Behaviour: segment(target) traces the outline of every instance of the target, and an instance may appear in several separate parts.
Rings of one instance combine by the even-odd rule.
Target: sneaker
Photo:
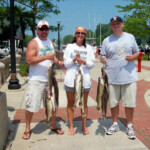
[[[133,127],[129,127],[131,128],[127,127],[126,131],[126,135],[127,134],[129,139],[136,139],[136,137]]]
[[[119,131],[119,126],[118,125],[114,125],[114,124],[107,130],[106,134],[108,135],[112,135],[116,132]]]

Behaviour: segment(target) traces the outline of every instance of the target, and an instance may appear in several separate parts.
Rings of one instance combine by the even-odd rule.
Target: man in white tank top
[[[53,64],[51,63],[53,62],[57,63],[61,66],[65,65],[64,64],[56,58],[54,51],[53,43],[47,38],[49,33],[49,25],[47,21],[42,20],[38,23],[37,28],[37,35],[39,36],[30,41],[27,47],[26,58],[27,64],[30,66],[29,71],[29,78],[28,89],[26,97],[26,110],[25,114],[26,118],[26,127],[25,131],[22,136],[23,139],[29,139],[31,134],[30,125],[32,119],[33,113],[38,112],[45,93],[45,89],[47,85],[48,80],[46,75],[48,70],[49,65]],[[63,134],[65,132],[64,131],[56,126],[55,120],[56,116],[52,113],[51,122],[51,130],[54,131],[59,134]]]

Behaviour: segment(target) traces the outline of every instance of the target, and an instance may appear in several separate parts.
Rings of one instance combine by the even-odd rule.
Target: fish
[[[99,77],[98,79],[97,92],[96,100],[97,102],[97,107],[96,108],[99,113],[101,109],[101,101],[103,100],[101,100],[104,88],[104,81],[102,77]]]
[[[85,101],[84,92],[83,79],[83,75],[81,67],[82,69],[82,65],[80,65],[78,70],[77,70],[74,82],[74,94],[75,92],[74,97],[74,108],[78,107],[76,106],[81,106],[82,110],[82,115],[83,117],[86,116],[85,109]]]
[[[81,105],[80,105],[82,109],[82,117],[86,117],[85,106],[85,99],[84,92],[84,88],[82,88],[82,94],[83,92],[81,99]]]
[[[46,120],[43,122],[47,125],[49,125],[50,119],[52,115],[52,113],[56,113],[56,111],[59,105],[59,90],[57,82],[55,75],[54,67],[54,63],[50,66],[49,66],[47,75],[48,79],[48,87],[46,89],[45,107]]]
[[[101,103],[102,115],[102,119],[106,119],[107,108],[107,104],[109,99],[109,91],[108,78],[107,74],[104,69],[104,67],[101,68],[102,76],[102,77],[104,81],[103,92],[101,98]]]
[[[74,94],[75,92],[74,97],[74,108],[76,108],[79,104],[81,107],[81,99],[83,92],[82,94],[83,82],[83,77],[81,73],[81,72],[80,68],[78,71],[77,69],[76,76],[74,82]]]

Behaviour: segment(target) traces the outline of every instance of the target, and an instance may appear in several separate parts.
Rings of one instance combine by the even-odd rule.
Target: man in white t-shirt
[[[138,79],[137,75],[136,68],[134,61],[135,60],[137,59],[139,50],[137,44],[133,35],[125,32],[122,29],[124,25],[123,21],[120,17],[116,16],[110,20],[110,25],[113,32],[114,33],[104,39],[102,46],[101,53],[100,51],[101,58],[100,56],[100,61],[105,64],[105,70],[107,73],[108,77],[110,94],[109,97],[109,105],[110,105],[113,122],[112,126],[109,128],[106,134],[111,135],[115,133],[115,132],[119,130],[118,122],[119,108],[119,101],[122,100],[122,104],[125,108],[125,112],[127,120],[127,128],[126,132],[128,136],[129,139],[134,139],[137,137],[136,136],[133,129],[133,118],[134,108],[136,105],[136,92],[137,88],[136,86],[136,82]]]
[[[26,57],[27,64],[29,65],[29,77],[28,88],[26,98],[26,109],[25,113],[26,119],[26,126],[25,131],[22,136],[22,138],[26,140],[29,139],[31,134],[30,125],[32,119],[33,113],[38,112],[40,108],[41,103],[45,94],[45,90],[47,86],[48,79],[47,78],[47,74],[48,68],[53,62],[57,63],[61,66],[63,66],[63,62],[57,60],[54,51],[53,43],[47,38],[49,33],[49,25],[47,21],[43,20],[38,23],[37,28],[37,37],[30,41],[27,48]],[[57,133],[58,134],[62,134],[65,132],[64,131],[56,126],[55,119],[55,115],[53,112],[51,119],[51,130]]]

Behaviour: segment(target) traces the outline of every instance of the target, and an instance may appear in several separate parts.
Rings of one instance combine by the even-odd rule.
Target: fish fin
[[[106,116],[103,116],[102,114],[102,119],[105,120],[106,120]]]

